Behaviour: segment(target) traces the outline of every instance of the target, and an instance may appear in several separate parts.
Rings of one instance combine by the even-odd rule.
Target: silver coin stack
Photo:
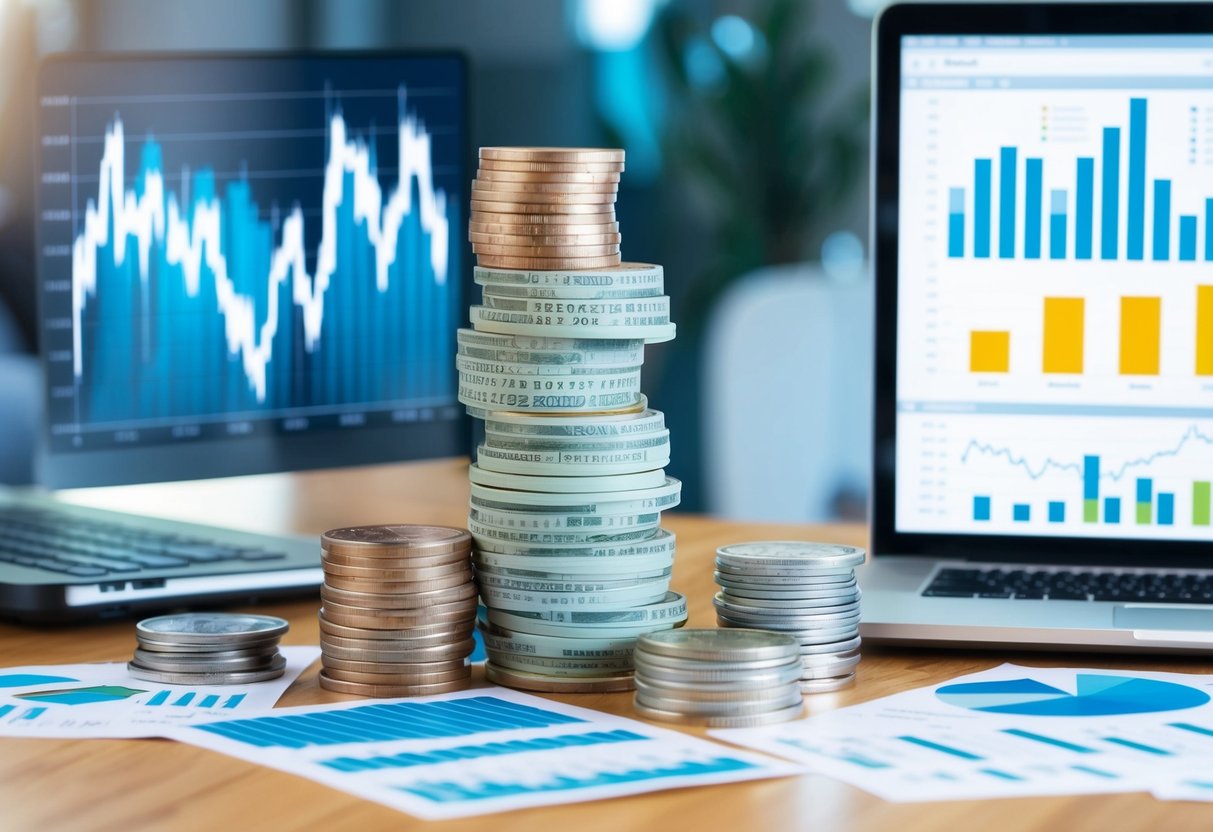
[[[669,590],[675,537],[660,528],[661,511],[677,506],[682,484],[664,474],[671,450],[662,412],[650,409],[639,388],[645,345],[674,338],[661,266],[619,263],[613,196],[623,165],[623,151],[614,149],[482,148],[480,179],[509,184],[483,189],[468,232],[480,259],[474,278],[483,289],[483,303],[471,309],[472,328],[458,331],[459,400],[485,424],[485,439],[470,470],[471,491],[468,527],[473,537],[477,581],[484,606],[488,680],[526,690],[580,692],[632,689],[632,649],[637,635],[680,625],[687,617],[686,598]],[[586,189],[599,190],[613,207],[592,225],[577,202]],[[575,247],[592,242],[585,235],[609,235],[610,262],[573,257]]]
[[[285,672],[285,659],[278,651],[279,640],[289,629],[288,622],[278,617],[244,614],[212,613],[185,613],[145,619],[136,625],[137,648],[127,670],[134,678],[166,684],[197,685],[221,685],[246,684],[278,678]]]
[[[637,640],[634,657],[636,672],[635,709],[640,716],[656,720],[721,727],[748,727],[785,721],[802,715],[803,704],[800,682],[802,667],[799,642],[789,635],[750,629],[687,629],[647,634]]]
[[[838,690],[853,683],[860,658],[860,593],[853,570],[864,562],[865,550],[852,546],[794,541],[766,541],[725,546],[717,550],[715,579],[722,590],[713,598],[720,626],[763,629],[787,633],[799,641],[803,667],[801,687],[806,694]]]

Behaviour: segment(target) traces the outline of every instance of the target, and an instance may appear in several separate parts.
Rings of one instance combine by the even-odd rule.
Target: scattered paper
[[[269,709],[319,654],[319,647],[293,646],[279,648],[287,661],[285,675],[273,680],[247,685],[200,686],[167,685],[136,679],[127,672],[125,663],[111,663],[34,666],[0,669],[0,736],[63,738],[124,738],[162,736],[174,726],[214,720],[245,712]]]
[[[454,818],[507,810],[598,799],[672,788],[799,774],[796,766],[631,720],[552,702],[495,686],[430,697],[276,709],[268,714],[173,729],[171,738],[299,775],[425,819]]]
[[[794,723],[762,728],[712,731],[712,736],[795,760],[812,771],[832,776],[889,800],[898,802],[1136,791],[1152,791],[1162,799],[1213,799],[1213,756],[1213,676],[1086,669],[1038,669],[1008,664],[940,685],[916,689]]]

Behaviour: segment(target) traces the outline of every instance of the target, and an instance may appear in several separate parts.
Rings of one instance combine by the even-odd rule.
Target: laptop
[[[467,161],[467,74],[463,58],[449,53],[356,55],[60,57],[43,64],[39,80],[38,275],[46,398],[37,477],[45,489],[183,480],[467,454],[471,432],[456,399],[454,334],[468,280],[461,256]],[[33,621],[67,621],[314,592],[322,580],[316,541],[259,535],[70,506],[45,490],[0,489],[0,615]]]
[[[874,36],[875,74],[873,245],[877,296],[874,479],[871,563],[865,567],[862,635],[871,642],[959,646],[1207,653],[1213,646],[1213,91],[1213,5],[1160,3],[1039,4],[893,5],[879,19]]]

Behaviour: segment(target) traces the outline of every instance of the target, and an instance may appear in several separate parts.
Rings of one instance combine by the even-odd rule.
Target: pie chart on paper
[[[1030,678],[946,685],[936,690],[937,698],[950,705],[981,712],[1033,716],[1082,717],[1152,713],[1192,708],[1208,703],[1211,698],[1208,693],[1190,686],[1140,677],[1076,673],[1076,692],[1072,693]]]

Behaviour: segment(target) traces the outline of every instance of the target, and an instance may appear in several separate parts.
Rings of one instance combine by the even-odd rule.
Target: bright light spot
[[[864,250],[862,242],[855,234],[847,231],[839,231],[831,234],[823,242],[821,254],[822,267],[829,277],[840,282],[850,282],[862,278],[864,274]]]
[[[583,44],[598,51],[626,51],[638,45],[647,33],[651,24],[656,6],[663,0],[573,0],[577,35]]]
[[[741,60],[747,57],[754,51],[756,43],[756,32],[749,22],[736,15],[726,15],[716,19],[711,27],[711,37],[722,52],[735,60]]]
[[[708,89],[720,85],[725,80],[725,68],[717,51],[707,42],[696,37],[688,43],[683,57],[687,76],[692,86],[701,89]]]

